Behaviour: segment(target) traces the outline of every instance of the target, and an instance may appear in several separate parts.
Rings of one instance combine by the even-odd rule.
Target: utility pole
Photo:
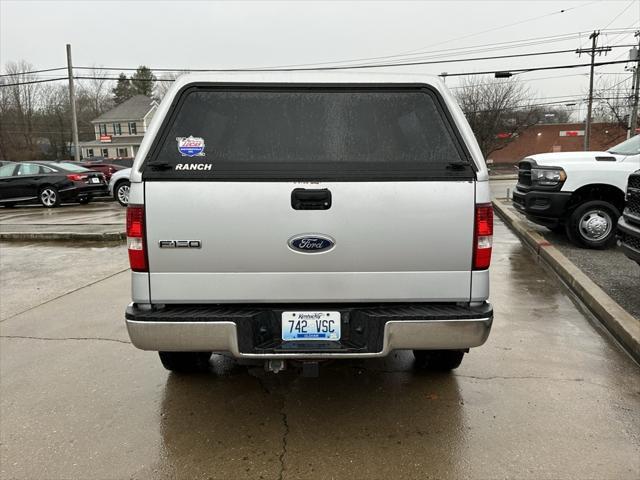
[[[635,56],[636,64],[634,74],[634,82],[632,94],[632,109],[629,121],[629,128],[627,138],[635,135],[638,122],[638,110],[640,82],[640,30],[635,32],[635,37],[637,37],[639,43],[638,48],[635,52]],[[633,58],[629,59],[633,61]]]
[[[584,150],[588,152],[590,145],[591,121],[592,113],[593,93],[595,58],[596,54],[602,55],[601,54],[611,51],[611,47],[601,47],[597,48],[597,40],[600,34],[600,31],[594,31],[588,38],[593,41],[590,49],[577,49],[576,52],[579,56],[583,53],[589,54],[591,56],[590,77],[589,95],[588,98],[587,115],[585,125],[584,146]]]
[[[75,161],[80,161],[80,155],[77,120],[75,97],[75,92],[73,71],[71,51],[71,44],[66,44],[67,63],[68,71],[69,93],[72,117],[72,129],[74,152],[74,157]]]

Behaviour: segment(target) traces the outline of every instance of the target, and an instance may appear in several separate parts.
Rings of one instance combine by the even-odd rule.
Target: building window
[[[90,148],[88,149],[86,149],[86,154],[87,158],[95,157],[94,156],[94,150]]]
[[[137,127],[135,122],[129,122],[128,126],[130,135],[137,135]]]
[[[113,123],[113,127],[114,135],[121,135],[121,124],[119,123]]]
[[[107,125],[105,124],[99,124],[99,132],[101,136],[103,135],[107,135]]]
[[[120,157],[128,157],[128,155],[127,148],[117,148],[117,156]]]
[[[108,156],[108,149],[106,148],[102,148],[101,151],[101,156],[107,158],[108,158],[109,154]]]

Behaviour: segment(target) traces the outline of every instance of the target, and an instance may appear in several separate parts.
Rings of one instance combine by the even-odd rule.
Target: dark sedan
[[[104,175],[106,182],[108,183],[113,173],[114,173],[127,167],[122,166],[114,164],[101,161],[85,161],[78,164],[83,167],[88,169],[100,172]]]
[[[108,189],[103,175],[70,162],[23,162],[4,165],[0,167],[0,204],[9,207],[19,203],[30,203],[37,200],[44,206],[48,208],[56,207],[62,202],[72,202],[87,203],[94,197],[108,194]]]

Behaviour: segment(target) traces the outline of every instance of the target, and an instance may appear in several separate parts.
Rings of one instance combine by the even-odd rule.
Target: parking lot
[[[516,212],[516,216],[522,219],[530,229],[539,233],[549,242],[556,247],[573,263],[628,312],[640,321],[640,296],[636,293],[640,291],[640,266],[628,259],[616,245],[603,250],[597,250],[581,248],[572,244],[564,233],[557,233],[527,220],[523,215]],[[491,182],[493,198],[505,198],[508,192],[513,192],[516,183],[516,179],[511,180],[495,180]]]
[[[384,360],[338,362],[321,366],[320,378],[303,378],[295,371],[267,375],[262,366],[214,356],[209,374],[181,377],[164,371],[155,353],[139,351],[129,344],[122,313],[131,296],[125,246],[121,244],[23,243],[0,243],[2,255],[0,345],[1,421],[0,470],[2,478],[413,478],[639,478],[640,472],[640,379],[637,366],[593,319],[573,302],[561,285],[539,266],[511,232],[497,220],[491,276],[495,321],[488,344],[472,351],[452,374],[423,373],[413,369],[411,353],[399,352]],[[74,217],[85,206],[57,210],[55,214]],[[22,208],[10,212],[19,216]]]

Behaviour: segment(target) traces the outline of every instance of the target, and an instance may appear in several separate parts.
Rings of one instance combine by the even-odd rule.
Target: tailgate
[[[233,90],[210,87],[187,90],[177,102],[143,172],[151,301],[167,303],[445,301],[466,301],[470,299],[475,187],[473,171],[436,94],[423,88],[294,88],[290,86]]]

